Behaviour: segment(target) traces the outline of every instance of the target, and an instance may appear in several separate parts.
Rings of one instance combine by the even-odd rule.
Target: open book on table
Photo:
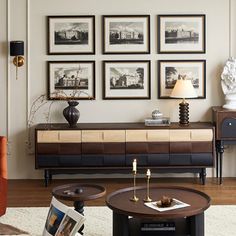
[[[53,197],[50,206],[45,226],[43,233],[43,236],[71,236],[80,235],[80,234],[76,232],[80,229],[83,224],[85,220],[84,216],[78,212],[70,208]]]

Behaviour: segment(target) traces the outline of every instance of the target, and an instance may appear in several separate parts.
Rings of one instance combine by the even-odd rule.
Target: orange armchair
[[[0,136],[0,216],[4,214],[5,214],[7,203],[7,141],[6,137],[4,137]]]

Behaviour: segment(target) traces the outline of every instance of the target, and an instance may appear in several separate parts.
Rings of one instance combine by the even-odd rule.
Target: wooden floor
[[[71,183],[96,183],[102,185],[106,188],[108,194],[118,189],[132,186],[132,179],[101,179],[79,180],[67,180],[53,180],[51,184],[47,187],[44,187],[44,183],[43,180],[9,180],[8,191],[8,207],[38,207],[49,206],[52,197],[51,192],[53,188],[59,185]],[[212,205],[229,205],[236,204],[236,178],[224,178],[222,186],[217,183],[217,179],[213,178],[207,178],[206,185],[201,185],[197,178],[175,178],[169,179],[159,178],[157,179],[151,179],[151,184],[156,184],[162,186],[180,186],[193,188],[204,192],[210,196],[212,200]],[[101,206],[105,205],[105,197],[99,199],[86,202],[86,205],[93,206]],[[137,182],[138,185],[145,185],[144,179],[138,179]]]

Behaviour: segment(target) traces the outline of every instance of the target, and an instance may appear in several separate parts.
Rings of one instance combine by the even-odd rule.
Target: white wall
[[[14,0],[0,0],[0,27],[1,31],[0,38],[0,104],[1,108],[0,119],[0,134],[8,134],[9,140],[9,159],[8,166],[10,178],[43,178],[42,172],[34,169],[34,155],[28,155],[26,142],[27,138],[27,126],[26,122],[29,106],[36,97],[47,92],[47,84],[46,61],[51,60],[96,60],[96,101],[81,101],[78,107],[81,114],[79,122],[132,122],[143,121],[155,108],[159,108],[165,116],[169,116],[172,121],[178,121],[178,100],[157,100],[157,59],[207,59],[206,84],[206,99],[190,100],[190,121],[211,121],[211,105],[222,105],[224,101],[220,85],[220,75],[223,66],[228,57],[236,54],[235,40],[236,36],[235,26],[236,10],[236,5],[234,1],[226,0],[164,0],[121,0],[117,1],[103,0]],[[101,16],[115,14],[151,14],[151,55],[102,55],[101,48]],[[46,19],[46,15],[96,15],[96,55],[69,55],[59,56],[53,55],[49,56],[46,52]],[[207,43],[206,54],[192,54],[186,55],[182,54],[157,54],[157,14],[206,14]],[[102,75],[101,64],[102,60],[125,60],[142,59],[151,60],[151,100],[102,100]],[[7,53],[7,41],[21,39],[29,44],[25,46],[30,50],[26,56],[27,64],[20,71],[19,80],[15,80],[15,69],[12,63],[8,63],[9,57]],[[236,162],[235,157],[236,151],[234,147],[230,147],[225,153],[223,176],[236,176]],[[65,102],[54,102],[52,110],[52,122],[64,122],[62,111],[66,104]],[[43,108],[38,114],[36,122],[43,122]],[[213,173],[210,169],[209,176]],[[233,21],[230,22],[230,15]]]

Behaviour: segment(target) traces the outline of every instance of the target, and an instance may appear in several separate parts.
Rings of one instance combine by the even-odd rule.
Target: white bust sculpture
[[[222,106],[227,109],[236,109],[236,59],[232,58],[231,58],[229,59],[228,59],[224,67],[223,71],[221,75],[221,85],[223,92],[225,94],[225,98],[226,104]]]

